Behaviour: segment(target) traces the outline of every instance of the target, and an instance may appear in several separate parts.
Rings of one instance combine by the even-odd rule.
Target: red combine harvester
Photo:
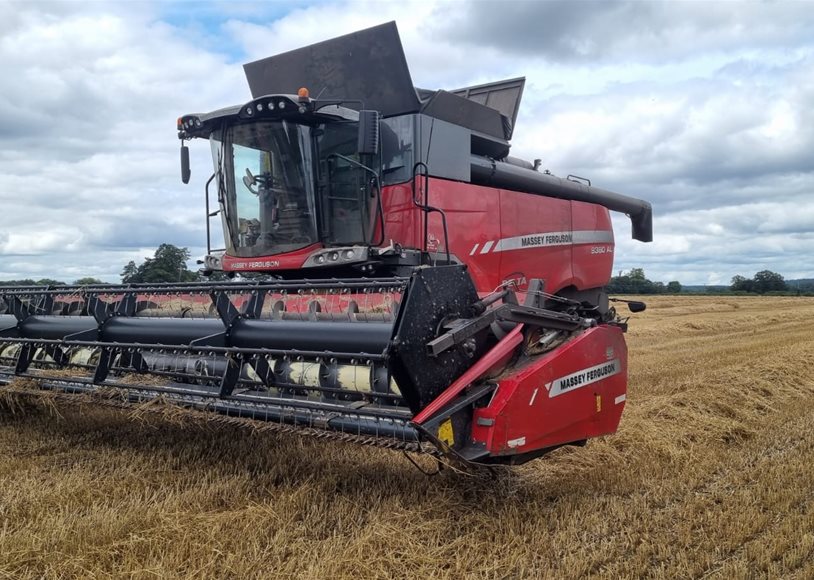
[[[617,315],[604,289],[612,272],[614,241],[609,210],[629,215],[635,240],[652,240],[651,204],[598,188],[579,177],[558,178],[508,154],[525,79],[516,79],[451,91],[426,91],[413,86],[394,22],[245,65],[253,98],[241,105],[178,119],[183,181],[190,180],[188,139],[208,139],[216,168],[207,182],[206,216],[221,222],[226,248],[213,251],[209,238],[203,273],[265,273],[266,277],[184,284],[0,289],[0,382],[28,376],[38,388],[64,396],[120,393],[127,404],[161,400],[229,416],[269,421],[323,436],[405,450],[430,450],[477,464],[522,463],[557,448],[616,431],[625,402],[627,377],[626,320]]]

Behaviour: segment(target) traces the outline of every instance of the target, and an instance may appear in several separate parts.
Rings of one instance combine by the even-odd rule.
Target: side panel
[[[443,209],[446,214],[450,253],[467,265],[478,292],[491,292],[500,282],[500,254],[479,251],[487,241],[500,239],[500,191],[496,189],[440,179],[430,179],[429,192],[429,205]],[[383,198],[386,220],[386,239],[395,241],[407,247],[420,248],[423,244],[423,213],[413,205],[409,183],[384,188]],[[428,249],[431,255],[435,254],[442,258],[445,251],[444,234],[440,214],[432,213],[429,220]]]
[[[610,278],[613,258],[613,234],[608,210],[593,204],[570,201],[434,178],[430,178],[429,204],[446,211],[450,252],[468,266],[479,292],[490,292],[505,280],[540,278],[546,282],[546,291],[554,293],[571,285],[581,289],[605,286]],[[384,188],[383,201],[386,218],[386,239],[395,241],[406,247],[419,248],[423,246],[423,219],[420,211],[412,204],[412,192],[408,183]],[[440,254],[444,252],[444,236],[440,215],[431,213],[428,250]]]
[[[385,229],[384,244],[389,245],[393,241],[407,248],[418,248],[421,243],[421,223],[419,219],[419,211],[413,203],[410,183],[389,186],[384,187],[382,191],[382,203],[384,214]]]
[[[483,444],[492,455],[510,455],[533,451],[615,432],[625,404],[627,379],[627,349],[621,329],[611,326],[601,326],[585,331],[558,349],[530,361],[499,381],[498,388],[489,406],[476,410],[472,439]]]
[[[501,190],[501,239],[496,241],[491,251],[501,256],[501,279],[512,279],[527,280],[533,278],[544,279],[546,291],[554,293],[570,283],[572,272],[571,204],[567,201],[505,190]]]
[[[581,289],[604,286],[611,276],[614,244],[610,218],[608,210],[593,204],[569,201],[434,178],[430,178],[429,204],[446,212],[450,253],[468,266],[479,293],[489,293],[508,278],[522,281],[539,277],[546,282],[546,291],[554,293],[571,284]],[[407,248],[423,248],[423,213],[413,205],[412,189],[409,183],[385,187],[381,195],[385,216],[385,245],[393,241]],[[315,244],[290,253],[254,258],[222,257],[225,271],[267,271],[300,269],[308,256],[323,246]],[[429,219],[428,251],[441,256],[446,252],[441,216],[434,212]]]
[[[492,292],[501,282],[500,272],[500,254],[485,251],[489,240],[500,238],[501,218],[503,209],[500,202],[500,191],[492,188],[442,180],[432,180],[430,187],[430,205],[443,209],[446,215],[450,252],[467,265],[478,291],[482,293]],[[444,236],[441,217],[436,213],[430,215],[429,251],[444,254]]]
[[[594,204],[572,201],[572,224],[574,235],[574,241],[572,261],[574,284],[578,289],[584,289],[605,286],[608,282],[612,274],[614,247],[614,239],[609,211],[605,208]]]

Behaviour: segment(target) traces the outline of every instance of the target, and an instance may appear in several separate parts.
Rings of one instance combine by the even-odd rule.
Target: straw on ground
[[[47,405],[6,405],[0,413],[0,577],[292,577],[311,578],[432,577],[557,578],[639,576],[672,577],[814,577],[814,337],[814,299],[786,298],[657,297],[646,313],[633,318],[629,335],[631,377],[627,409],[618,435],[563,450],[491,480],[446,473],[427,479],[396,453],[225,426],[171,421],[142,413],[137,421],[123,412]]]

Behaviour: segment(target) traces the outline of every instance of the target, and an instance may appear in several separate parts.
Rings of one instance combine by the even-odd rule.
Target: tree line
[[[762,270],[750,278],[739,275],[733,277],[729,286],[712,287],[709,290],[719,293],[726,292],[741,294],[758,294],[762,295],[775,293],[780,294],[807,294],[814,293],[814,280],[806,280],[796,281],[793,286],[788,283],[781,274],[768,270]],[[619,272],[618,276],[613,276],[607,286],[608,292],[612,294],[674,294],[688,291],[679,281],[671,281],[665,284],[658,281],[653,281],[647,278],[642,268],[634,268],[627,272]]]
[[[143,262],[137,265],[134,261],[127,262],[120,275],[122,283],[190,282],[197,281],[201,278],[197,271],[192,271],[186,266],[191,254],[187,247],[180,248],[170,244],[161,244],[152,257],[145,258]],[[43,278],[38,280],[28,279],[0,281],[0,286],[49,286],[53,287],[66,286],[66,282],[48,278]],[[91,277],[84,277],[73,281],[73,285],[83,285],[104,284],[101,280]]]
[[[50,287],[67,286],[68,282],[48,278],[44,278],[36,280],[28,278],[26,279],[10,280],[0,281],[0,286],[48,286]],[[84,277],[76,280],[71,283],[73,285],[84,285],[103,284],[102,280],[92,277]]]
[[[621,272],[616,276],[612,277],[606,288],[609,294],[674,294],[682,292],[682,284],[678,281],[671,281],[666,284],[659,281],[652,281],[647,278],[642,268],[634,268],[627,272]]]
[[[753,278],[748,278],[738,275],[734,276],[731,281],[730,290],[734,292],[738,292],[764,294],[771,292],[785,292],[790,290],[790,289],[783,276],[775,272],[764,270],[755,274]]]
[[[189,282],[197,281],[200,277],[199,273],[189,270],[186,263],[190,258],[190,253],[187,247],[180,248],[170,244],[161,244],[152,258],[146,258],[139,266],[133,261],[128,262],[124,267],[121,273],[122,283]]]
[[[192,282],[204,279],[199,272],[190,270],[186,265],[191,256],[187,247],[180,248],[171,244],[161,244],[151,257],[145,258],[140,265],[130,260],[123,268],[120,275],[122,283]],[[768,270],[762,270],[750,278],[739,275],[733,277],[729,286],[715,287],[715,292],[730,292],[742,294],[797,293],[814,293],[814,280],[801,280],[793,287],[789,285],[781,274]],[[643,268],[633,268],[626,272],[621,271],[610,279],[606,290],[611,294],[674,294],[686,292],[685,287],[678,281],[661,282],[648,279]],[[65,286],[65,282],[48,278],[43,278],[38,280],[30,279],[0,281],[0,286]],[[102,281],[92,277],[85,277],[75,280],[72,284],[79,285],[103,284]],[[222,273],[215,273],[210,279],[226,279]]]

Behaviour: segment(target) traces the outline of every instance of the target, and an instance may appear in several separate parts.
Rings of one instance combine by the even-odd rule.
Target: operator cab
[[[299,260],[291,268],[303,267],[305,259],[315,266],[330,266],[331,258],[344,264],[366,260],[368,247],[377,243],[377,220],[381,219],[378,173],[380,159],[377,135],[373,135],[374,143],[364,143],[360,136],[360,116],[378,124],[378,118],[372,110],[359,112],[336,104],[311,100],[303,88],[298,95],[269,95],[255,99],[243,105],[200,115],[186,115],[178,120],[179,139],[206,138],[210,141],[215,171],[208,185],[216,187],[226,245],[223,260],[227,270],[264,269],[272,259],[259,264],[247,259],[282,255]],[[344,251],[312,255],[320,247],[341,247]]]

